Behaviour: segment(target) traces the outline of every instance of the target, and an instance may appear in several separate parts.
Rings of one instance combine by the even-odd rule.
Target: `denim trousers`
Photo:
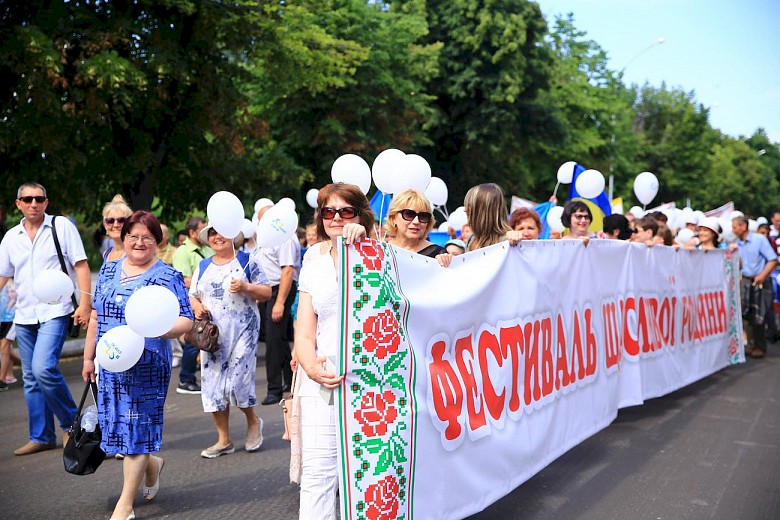
[[[182,354],[179,377],[179,383],[196,383],[197,357],[199,352],[198,348],[188,343],[182,343]]]
[[[71,427],[77,408],[64,378],[57,365],[59,361],[70,320],[70,316],[62,316],[45,322],[32,325],[17,325],[17,343],[19,347],[23,377],[23,390],[28,409],[30,440],[38,443],[55,444],[57,439],[54,423],[54,415],[58,420],[62,429],[67,430]]]

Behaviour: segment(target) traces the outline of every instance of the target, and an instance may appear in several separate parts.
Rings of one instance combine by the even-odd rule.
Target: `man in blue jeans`
[[[38,183],[25,183],[17,191],[16,205],[24,217],[20,224],[8,231],[0,244],[0,290],[12,277],[15,281],[18,296],[14,320],[22,365],[24,395],[28,407],[30,440],[14,452],[17,457],[55,448],[57,440],[54,422],[55,415],[64,431],[71,427],[77,408],[62,374],[57,367],[64,342],[71,320],[86,328],[91,312],[91,281],[89,268],[81,239],[75,226],[65,217],[54,218],[45,213],[48,202],[45,188]],[[39,301],[33,294],[33,284],[36,276],[47,270],[62,270],[52,234],[52,225],[56,225],[56,233],[69,274],[75,273],[79,290],[81,294],[79,306],[74,310],[70,298],[60,303],[50,304]]]
[[[202,217],[192,216],[187,222],[185,230],[188,236],[173,254],[172,266],[182,273],[187,289],[190,287],[191,279],[197,265],[203,259],[214,255],[214,251],[199,240],[199,232],[206,226],[206,222]],[[199,352],[197,348],[190,344],[182,342],[182,356],[177,393],[182,394],[201,394],[201,389],[196,380],[195,374],[197,367],[196,359]]]

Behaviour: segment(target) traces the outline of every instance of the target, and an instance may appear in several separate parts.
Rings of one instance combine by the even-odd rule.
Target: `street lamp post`
[[[614,129],[616,116],[613,113],[612,118],[612,135],[611,137],[612,151],[609,170],[610,171],[609,180],[609,199],[612,200],[613,196],[614,177],[613,173],[614,169],[614,158],[615,136]],[[619,77],[622,81],[623,76],[628,66],[641,55],[650,49],[665,42],[665,37],[660,36],[654,40],[649,45],[642,49],[629,59],[619,72]]]

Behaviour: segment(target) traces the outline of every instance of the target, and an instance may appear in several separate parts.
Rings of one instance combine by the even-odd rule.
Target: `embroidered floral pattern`
[[[355,251],[347,254],[348,291],[345,295],[349,315],[346,324],[350,343],[346,354],[348,379],[341,397],[346,400],[349,437],[344,455],[349,469],[346,483],[354,492],[343,494],[344,499],[355,501],[346,505],[342,517],[363,520],[386,520],[406,517],[408,505],[410,461],[407,456],[411,442],[412,416],[409,399],[410,385],[409,347],[403,326],[406,303],[398,291],[392,251],[379,242],[364,240],[354,245]]]

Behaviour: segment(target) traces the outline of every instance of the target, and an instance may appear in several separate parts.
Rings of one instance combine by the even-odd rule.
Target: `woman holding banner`
[[[342,236],[347,244],[351,244],[373,227],[374,217],[367,199],[357,186],[339,183],[327,185],[318,191],[316,218],[318,235],[325,240],[310,247],[305,255],[299,279],[299,299],[293,363],[297,362],[302,370],[298,370],[297,394],[300,398],[302,447],[302,473],[300,481],[300,519],[336,519],[336,490],[338,485],[336,419],[331,391],[341,384],[343,376],[337,375],[334,362],[339,351],[339,284],[336,264],[338,256],[337,238]]]
[[[509,224],[512,230],[520,232],[522,240],[538,240],[542,229],[542,225],[538,213],[528,208],[519,208],[510,215]]]
[[[585,203],[579,200],[567,202],[561,216],[561,222],[570,232],[562,238],[567,239],[573,239],[588,240],[592,234],[588,229],[593,219],[590,209]]]
[[[389,208],[385,225],[388,233],[392,238],[389,243],[400,248],[433,258],[446,251],[443,247],[429,242],[426,238],[434,226],[431,204],[425,195],[415,190],[407,189],[395,195]]]
[[[136,290],[149,285],[160,285],[172,291],[178,297],[180,314],[172,328],[162,337],[144,339],[143,353],[136,364],[123,372],[112,372],[102,368],[98,383],[98,397],[99,421],[102,433],[101,447],[108,454],[124,453],[124,459],[122,492],[116,504],[111,518],[124,520],[134,518],[133,501],[140,487],[147,502],[154,499],[160,488],[160,474],[164,466],[163,458],[151,455],[161,450],[165,399],[170,380],[172,351],[168,339],[177,337],[191,328],[193,316],[182,274],[154,257],[162,237],[161,225],[152,213],[145,211],[136,211],[124,222],[120,234],[125,253],[121,259],[104,263],[100,271],[94,295],[93,308],[85,343],[82,375],[85,380],[96,380],[95,356],[96,346],[104,334],[115,327],[125,324],[125,307],[130,297]]]
[[[472,187],[467,193],[464,200],[464,205],[468,218],[469,223],[473,232],[466,242],[467,252],[494,245],[506,240],[513,246],[517,245],[522,238],[522,233],[511,228],[507,220],[507,207],[503,191],[496,183],[487,183]],[[452,255],[445,253],[435,257],[442,267],[448,267],[452,260]]]

